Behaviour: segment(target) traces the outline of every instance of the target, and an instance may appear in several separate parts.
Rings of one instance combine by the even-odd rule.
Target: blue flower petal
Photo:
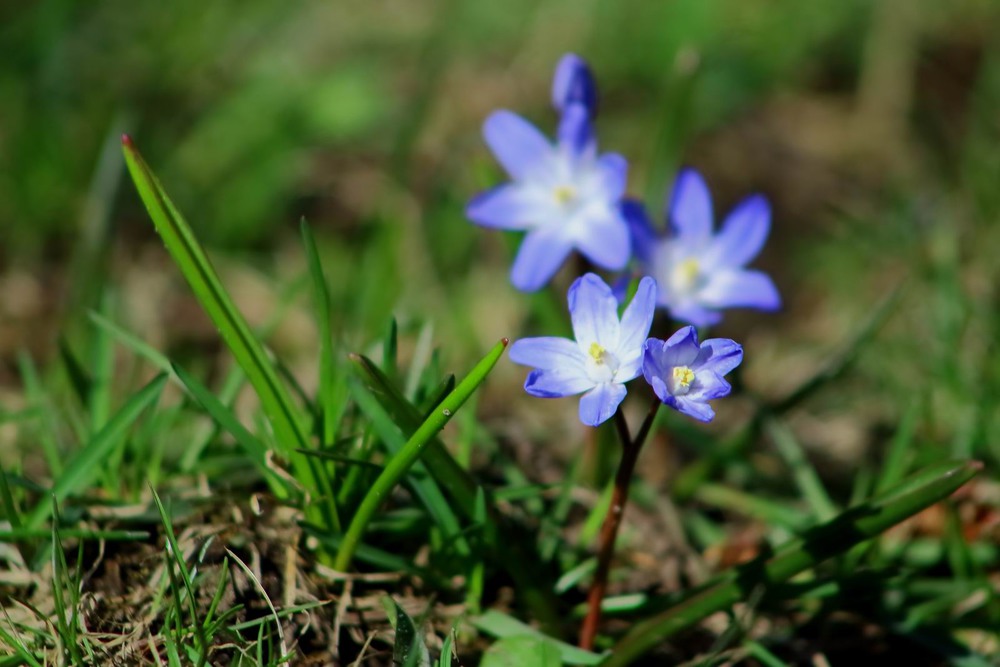
[[[536,291],[545,285],[559,269],[572,249],[572,243],[557,229],[541,228],[529,232],[523,240],[511,270],[511,282],[515,288],[528,292]]]
[[[692,326],[687,326],[680,329],[664,342],[657,356],[661,367],[665,369],[671,369],[677,366],[689,366],[694,363],[700,351],[696,329]]]
[[[530,395],[543,398],[559,398],[578,394],[594,387],[594,382],[588,378],[582,368],[564,368],[549,370],[535,370],[530,372],[525,382],[524,389]]]
[[[647,371],[647,368],[652,369],[652,363],[648,368],[644,361],[643,368],[643,375],[647,382],[652,388],[656,396],[664,403],[674,407],[672,402],[673,398],[670,394],[665,382],[659,374],[654,374],[650,371]],[[644,359],[646,358],[644,353]]]
[[[485,227],[501,229],[521,230],[529,228],[539,223],[540,208],[527,195],[525,189],[514,183],[506,183],[478,195],[470,201],[466,208],[466,216],[475,223]]]
[[[695,242],[708,240],[712,235],[713,218],[711,197],[706,182],[696,170],[688,168],[681,171],[677,176],[668,208],[667,216],[672,228],[678,236]]]
[[[581,397],[579,408],[579,416],[584,425],[597,426],[612,417],[627,394],[627,390],[623,384],[615,383],[605,383],[599,385]]]
[[[708,403],[690,399],[687,397],[674,397],[674,401],[670,405],[683,414],[687,415],[703,422],[709,422],[715,417],[715,412]]]
[[[585,368],[586,358],[576,342],[565,338],[555,337],[535,337],[516,340],[511,346],[508,354],[510,359],[516,363],[544,370],[576,367]]]
[[[546,137],[530,123],[515,113],[505,110],[493,112],[484,122],[483,131],[484,139],[500,163],[514,180],[529,179],[532,173],[543,166],[552,151],[552,146]]]
[[[743,349],[738,343],[729,339],[716,338],[703,341],[697,364],[699,369],[709,370],[722,377],[740,365],[743,359]]]
[[[591,119],[585,107],[579,104],[570,104],[564,109],[557,132],[558,144],[562,149],[568,151],[571,155],[578,156],[596,151],[596,140],[591,124]]]
[[[628,163],[622,155],[615,153],[605,153],[598,158],[598,168],[600,169],[605,190],[605,196],[612,200],[618,200],[625,195],[627,184]]]
[[[721,230],[713,240],[711,246],[702,258],[706,270],[728,267],[741,267],[756,257],[762,249],[770,231],[771,211],[767,201],[762,195],[755,195],[744,200],[728,215]]]
[[[645,263],[651,262],[654,250],[659,240],[644,205],[640,201],[633,199],[624,199],[620,205],[620,212],[628,227],[632,240],[633,253],[640,262]]]
[[[619,340],[620,325],[617,310],[617,301],[608,286],[596,274],[588,273],[572,283],[568,293],[568,302],[575,339],[582,349],[587,349],[595,342],[603,347],[614,350]]]
[[[730,394],[732,389],[730,383],[713,371],[707,370],[700,370],[695,373],[696,379],[692,385],[691,390],[684,398],[693,401],[706,401],[726,396]]]
[[[621,319],[619,342],[616,354],[620,364],[616,378],[620,381],[628,381],[640,374],[643,354],[643,345],[648,336],[656,306],[656,281],[647,276],[642,279],[631,302],[626,308]]]
[[[577,103],[583,105],[591,115],[595,115],[597,102],[597,88],[591,70],[584,60],[575,54],[570,53],[563,56],[557,66],[553,82],[552,95],[553,106],[558,110],[562,111],[568,104]]]
[[[781,299],[771,278],[761,271],[737,269],[712,273],[709,281],[699,294],[700,302],[710,308],[746,307],[770,311],[780,309]]]
[[[631,255],[631,240],[629,232],[624,220],[620,218],[617,211],[613,211],[609,216],[590,219],[586,222],[585,231],[579,234],[576,239],[576,246],[583,255],[596,265],[609,270],[621,270],[626,266]]]

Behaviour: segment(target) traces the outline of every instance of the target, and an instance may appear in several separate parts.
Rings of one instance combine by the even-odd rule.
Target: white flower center
[[[691,386],[695,379],[695,375],[692,369],[686,366],[678,366],[673,368],[670,378],[668,380],[668,388],[671,394],[675,396],[683,396],[689,393]]]
[[[670,277],[670,283],[675,293],[684,294],[690,293],[698,286],[702,279],[701,268],[698,259],[690,257],[680,262],[674,267]]]
[[[593,341],[588,349],[587,370],[588,375],[591,380],[598,384],[612,381],[619,367],[619,361],[616,356],[598,343]]]
[[[558,205],[565,207],[571,206],[577,198],[577,191],[573,186],[564,184],[558,186],[553,189],[553,197]]]

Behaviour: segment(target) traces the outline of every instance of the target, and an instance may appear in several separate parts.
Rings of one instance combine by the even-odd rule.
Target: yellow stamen
[[[689,388],[695,378],[695,374],[690,368],[681,366],[673,368],[672,375],[676,387],[681,388]]]
[[[588,352],[589,354],[597,364],[603,364],[607,353],[605,348],[594,341],[589,348]]]
[[[694,258],[688,258],[681,263],[677,268],[679,275],[684,283],[689,285],[695,282],[698,277],[700,272],[700,268],[698,260]]]
[[[553,191],[553,195],[557,203],[561,205],[565,205],[571,203],[576,197],[576,192],[573,187],[566,185],[556,187]]]

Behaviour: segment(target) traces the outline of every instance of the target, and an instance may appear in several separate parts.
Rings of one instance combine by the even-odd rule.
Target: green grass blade
[[[132,333],[121,327],[108,318],[95,311],[89,311],[87,314],[90,320],[100,329],[104,331],[125,347],[140,357],[145,359],[162,372],[172,373],[171,363],[167,357]]]
[[[416,461],[411,469],[412,474],[407,475],[407,484],[443,532],[445,539],[454,541],[457,550],[460,555],[469,555],[471,551],[466,540],[461,534],[461,527],[455,514],[436,481],[421,461]],[[392,421],[382,406],[360,382],[352,382],[352,391],[356,404],[370,421],[373,429],[384,444],[390,456],[397,456],[406,447],[406,438]]]
[[[141,198],[169,252],[194,292],[199,302],[218,329],[226,344],[248,376],[274,429],[279,445],[287,450],[308,445],[308,441],[288,392],[279,380],[277,371],[222,284],[207,255],[195,237],[189,225],[166,194],[159,182],[128,137],[123,137],[123,150],[127,166]]]
[[[91,342],[90,357],[88,367],[92,372],[92,381],[88,398],[88,411],[91,421],[91,433],[97,433],[107,422],[111,413],[111,388],[114,370],[114,351],[113,338],[103,329],[99,328]],[[106,312],[111,309],[111,299],[106,294],[101,301],[101,309]],[[110,471],[112,475],[116,472],[113,466]]]
[[[811,523],[807,514],[794,507],[790,507],[763,497],[715,483],[706,483],[695,492],[694,498],[706,505],[763,521],[769,525],[783,528],[795,534]]]
[[[87,445],[68,462],[63,473],[56,481],[51,491],[57,502],[61,502],[70,494],[84,489],[100,475],[110,452],[145,409],[152,405],[158,398],[167,380],[166,375],[162,374],[152,380],[123,405],[118,412],[110,418],[105,426],[91,438]],[[33,529],[40,527],[49,516],[52,507],[50,503],[39,503],[33,512],[29,514],[24,523],[25,527]]]
[[[907,409],[897,429],[888,446],[875,489],[878,494],[900,481],[905,473],[909,457],[912,451],[912,444],[915,432],[922,414],[922,401],[914,400]]]
[[[417,430],[399,453],[391,458],[360,505],[345,535],[334,564],[335,569],[346,572],[350,566],[354,551],[360,542],[366,528],[379,506],[425,450],[428,444],[481,384],[498,361],[508,343],[508,339],[503,339],[479,362]]]
[[[10,634],[0,625],[0,637],[3,641],[5,646],[13,650],[17,658],[25,664],[35,667],[42,667],[41,663],[36,660],[34,655],[31,653],[17,634],[12,622],[4,609],[5,619],[15,634]],[[16,661],[12,664],[22,664]]]
[[[922,474],[923,484],[907,486],[909,490],[889,493],[885,500],[875,500],[850,509],[828,522],[806,532],[803,538],[794,540],[776,551],[775,555],[769,558],[762,557],[727,572],[715,582],[695,590],[674,607],[636,624],[617,645],[602,667],[624,667],[663,641],[712,614],[730,607],[756,590],[781,584],[797,574],[878,535],[890,527],[949,496],[978,473],[983,466],[977,462],[951,462],[948,468],[931,479]]]
[[[40,413],[37,423],[37,437],[51,474],[54,478],[61,475],[63,464],[56,438],[50,425],[57,422],[48,396],[44,389],[34,362],[26,352],[22,351],[18,355],[18,369],[23,385],[28,404],[36,408]]]
[[[204,628],[198,617],[198,599],[195,594],[194,583],[183,554],[178,545],[170,517],[155,490],[151,488],[152,495],[163,525],[168,548],[168,560],[167,565],[168,573],[172,573],[174,566],[170,561],[175,561],[187,596],[192,624],[198,644],[199,654],[197,663],[199,667],[206,662],[208,648]],[[182,604],[178,595],[175,600],[176,605]]]
[[[351,355],[350,359],[354,364],[354,368],[366,387],[379,402],[389,415],[394,423],[400,427],[407,436],[411,435],[420,427],[425,417],[401,394],[382,371],[369,359],[360,355]],[[469,519],[473,518],[472,513],[476,497],[477,485],[470,475],[461,467],[438,439],[434,438],[427,445],[422,457],[431,473],[449,496],[453,499],[455,506],[466,512]]]
[[[7,474],[0,461],[0,504],[4,512],[4,516],[10,524],[11,528],[15,531],[19,531],[22,527],[21,514],[14,498],[8,481]]]
[[[338,385],[335,374],[337,365],[334,356],[329,292],[316,243],[309,226],[303,217],[301,224],[301,230],[313,286],[313,298],[320,341],[319,398],[321,421],[320,440],[325,446],[333,443],[336,438],[340,419],[345,405],[343,398],[342,383]]]
[[[558,610],[558,601],[551,588],[552,573],[539,564],[549,562],[539,556],[534,535],[498,511],[488,493],[486,497],[487,533],[482,541],[492,562],[509,573],[514,580],[519,594],[530,609],[533,617],[553,632],[557,631],[563,620]],[[452,501],[452,505],[474,522],[479,487],[466,470],[460,466],[437,438],[433,438],[426,446],[422,459],[433,476]],[[412,435],[420,426],[423,420],[420,411],[404,397],[372,361],[361,355],[350,355],[356,373],[405,434]]]
[[[271,467],[269,459],[269,449],[243,425],[227,406],[220,401],[210,390],[181,367],[176,365],[171,367],[174,373],[193,397],[216,423],[231,435],[244,450],[247,455],[260,470],[272,491],[280,499],[288,499],[289,490],[282,480],[280,480]]]
[[[311,460],[294,450],[310,447],[310,443],[299,413],[287,389],[280,380],[275,364],[271,363],[263,347],[223,286],[207,255],[195,237],[189,225],[167,195],[155,175],[145,162],[130,139],[126,135],[123,139],[123,151],[128,169],[141,198],[169,252],[203,308],[213,322],[254,388],[271,425],[281,452],[289,458],[297,476],[312,493],[326,499],[324,517],[335,530],[340,528],[333,495],[322,480]]]
[[[395,600],[387,596],[381,599],[382,605],[395,631],[393,651],[393,664],[405,667],[431,667],[429,653],[423,640],[421,630],[413,620],[399,605]]]
[[[769,419],[766,423],[766,429],[779,453],[789,467],[795,482],[816,518],[822,521],[828,520],[837,514],[837,507],[829,496],[816,471],[807,458],[801,445],[787,426],[776,419]]]
[[[140,541],[147,540],[150,535],[147,531],[135,530],[94,530],[61,528],[59,532],[60,538],[65,539],[112,541]],[[0,542],[17,541],[50,537],[52,531],[43,528],[33,529],[20,528],[22,529],[0,530]]]

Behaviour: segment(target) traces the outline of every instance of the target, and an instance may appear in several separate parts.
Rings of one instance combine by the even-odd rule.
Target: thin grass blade
[[[339,521],[333,495],[311,460],[294,450],[311,446],[300,413],[261,344],[223,286],[212,264],[186,221],[165,192],[156,176],[145,162],[128,136],[123,136],[123,151],[128,169],[141,198],[169,252],[204,310],[219,330],[221,336],[254,387],[274,432],[279,449],[291,462],[297,476],[312,493],[325,499],[323,516],[333,529],[339,529]]]
[[[345,535],[334,564],[335,570],[348,571],[355,551],[367,526],[380,504],[426,449],[428,444],[482,383],[493,368],[508,344],[508,339],[503,339],[479,362],[417,430],[399,453],[390,459],[359,507]]]

